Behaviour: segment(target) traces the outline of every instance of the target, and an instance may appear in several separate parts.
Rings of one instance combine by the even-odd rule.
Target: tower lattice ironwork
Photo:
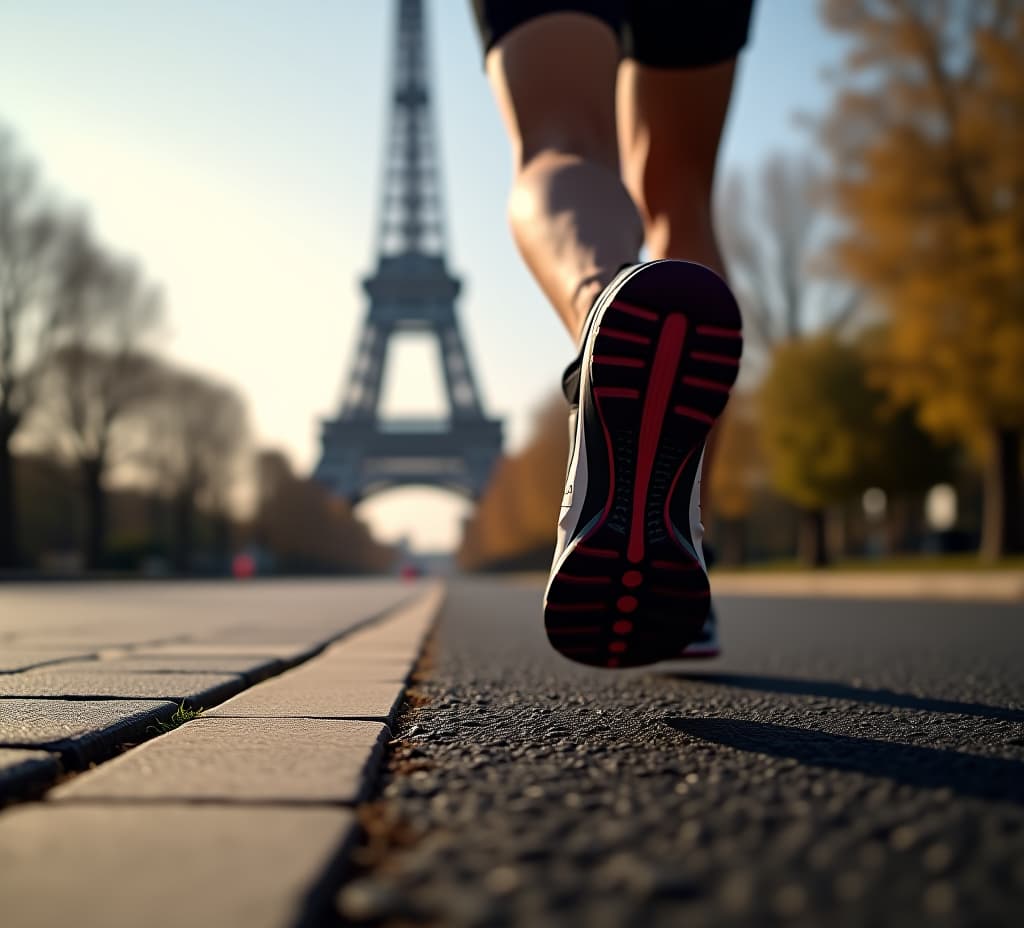
[[[462,284],[447,267],[443,198],[437,140],[433,121],[423,0],[397,0],[397,24],[390,106],[390,130],[385,158],[375,273],[362,282],[369,302],[339,416],[322,424],[322,455],[314,476],[351,501],[397,485],[424,484],[447,488],[474,498],[483,490],[501,449],[502,422],[486,417],[454,308]],[[392,337],[404,332],[421,332],[436,337],[449,407],[447,418],[392,421],[380,417],[381,385]]]

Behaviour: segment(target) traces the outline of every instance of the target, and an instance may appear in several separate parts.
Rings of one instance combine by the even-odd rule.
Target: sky
[[[393,5],[387,0],[180,0],[173,4],[144,0],[0,0],[0,124],[13,130],[23,151],[37,161],[47,186],[71,206],[87,211],[99,238],[114,251],[135,258],[166,295],[165,346],[171,358],[233,384],[246,396],[258,443],[287,451],[299,472],[310,472],[319,454],[319,420],[336,415],[355,339],[366,308],[358,282],[373,269],[379,171],[385,125]],[[458,311],[487,411],[505,419],[506,447],[514,451],[528,439],[534,411],[555,391],[573,346],[518,259],[504,219],[511,164],[503,131],[485,79],[467,0],[428,0],[431,52],[447,205],[450,266],[465,281]],[[807,150],[813,141],[793,116],[822,112],[831,97],[822,72],[838,63],[843,45],[820,24],[813,0],[763,0],[756,6],[750,45],[743,54],[720,156],[719,175],[752,170],[771,152]],[[370,499],[357,510],[383,540],[405,538],[420,551],[453,546],[469,504],[437,491],[408,487]],[[395,344],[385,381],[383,411],[390,416],[441,413],[443,396],[434,347],[412,336]]]

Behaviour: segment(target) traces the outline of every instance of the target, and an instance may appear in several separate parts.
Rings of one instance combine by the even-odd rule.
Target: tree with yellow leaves
[[[717,535],[716,554],[721,563],[728,565],[742,564],[746,559],[746,524],[753,505],[754,495],[766,481],[766,465],[760,452],[759,419],[756,398],[750,391],[738,390],[731,396],[727,415],[722,419],[714,440],[716,444],[710,472],[703,475],[703,480],[709,480],[716,528],[721,534]]]
[[[778,346],[759,394],[760,438],[774,488],[784,498],[798,506],[802,514],[798,544],[800,558],[811,567],[825,564],[828,558],[825,542],[825,516],[827,508],[853,500],[870,487],[880,487],[893,497],[919,492],[950,475],[950,458],[911,422],[903,409],[895,408],[884,392],[870,382],[868,356],[879,333],[867,331],[856,342],[825,332]]]
[[[466,523],[458,554],[458,562],[464,569],[477,569],[535,560],[540,564],[553,553],[555,538],[555,519],[562,496],[568,447],[565,401],[560,392],[548,400],[537,412],[530,441],[518,454],[503,458],[497,466],[488,486],[473,513]]]
[[[877,425],[878,393],[867,385],[863,361],[858,351],[832,334],[824,333],[778,346],[760,392],[761,436],[775,490],[802,511],[797,553],[807,566],[821,566],[829,560],[825,542],[825,513],[829,506],[847,501],[872,484],[882,450]]]
[[[896,401],[916,407],[920,423],[934,435],[954,438],[972,450],[982,464],[984,499],[982,554],[989,559],[1022,548],[1021,440],[1024,429],[1024,157],[1024,4],[1019,0],[823,0],[825,20],[853,42],[837,81],[837,100],[821,131],[837,167],[832,192],[837,211],[849,225],[833,256],[841,270],[865,288],[888,314],[890,326],[874,373]]]

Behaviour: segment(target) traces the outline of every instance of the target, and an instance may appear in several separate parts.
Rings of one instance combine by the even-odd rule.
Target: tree
[[[798,555],[810,566],[821,566],[828,561],[825,539],[825,509],[831,505],[844,502],[871,485],[879,458],[884,452],[876,424],[879,394],[867,385],[865,362],[856,350],[828,333],[777,347],[770,370],[762,386],[760,402],[764,448],[775,490],[802,510]]]
[[[18,562],[14,480],[11,441],[33,403],[34,393],[31,373],[40,357],[45,356],[53,327],[52,305],[48,299],[55,243],[58,237],[59,222],[42,201],[31,165],[16,153],[9,135],[0,130],[0,568],[15,566]]]
[[[63,455],[75,461],[80,471],[86,523],[83,544],[85,566],[96,569],[103,561],[108,520],[104,483],[113,458],[124,450],[117,441],[134,411],[139,410],[156,384],[156,362],[140,349],[140,340],[157,322],[161,308],[158,294],[144,282],[135,266],[109,258],[93,241],[84,227],[79,226],[69,235],[62,249],[54,295],[57,346],[49,358],[44,359],[40,408],[45,431]]]
[[[234,491],[239,486],[247,459],[249,433],[245,403],[234,389],[189,372],[162,366],[154,371],[155,383],[146,389],[149,396],[137,420],[145,440],[145,461],[158,486],[172,501],[174,528],[174,568],[184,574],[192,569],[195,511],[201,506],[223,525],[228,516]]]
[[[809,160],[776,154],[763,163],[753,188],[739,172],[729,176],[717,205],[717,227],[730,277],[745,318],[748,337],[762,353],[769,353],[775,346],[821,330],[840,332],[850,321],[858,305],[857,293],[850,287],[826,275],[821,256],[826,231],[818,195],[822,177]]]
[[[753,497],[759,485],[767,481],[766,466],[760,450],[759,427],[755,397],[748,392],[736,391],[730,399],[728,412],[722,420],[714,440],[716,444],[712,472],[703,476],[711,481],[711,497],[714,502],[714,516],[720,524],[721,543],[718,547],[719,560],[725,564],[742,564],[746,559],[745,531],[747,518],[753,505]]]
[[[122,433],[133,428],[132,415],[141,409],[154,382],[153,372],[157,362],[148,355],[134,352],[117,354],[96,350],[83,345],[68,345],[55,350],[42,376],[36,426],[58,449],[61,459],[75,462],[79,475],[79,492],[82,497],[85,524],[81,543],[84,563],[89,568],[101,567],[104,559],[108,526],[106,481],[112,465],[127,457],[127,443],[121,440]]]
[[[297,477],[285,455],[275,451],[262,451],[258,458],[259,506],[253,525],[253,534],[258,544],[273,557],[276,569],[287,572],[383,571],[394,561],[395,551],[374,541],[365,525],[355,518],[348,503],[332,496],[324,486],[314,481]]]
[[[546,403],[537,414],[530,441],[519,454],[501,459],[473,514],[467,522],[458,555],[459,563],[466,568],[478,568],[493,564],[512,563],[522,559],[542,561],[553,553],[556,530],[556,519],[563,492],[568,448],[567,405],[560,393]]]
[[[952,465],[949,454],[920,430],[907,409],[895,406],[884,391],[872,382],[868,357],[880,333],[868,332],[854,343],[827,332],[777,348],[771,369],[762,384],[759,407],[763,447],[776,491],[801,509],[802,521],[798,545],[801,559],[815,567],[828,561],[825,539],[825,512],[829,507],[847,502],[873,486],[893,497],[920,492],[949,475]]]
[[[1024,5],[1010,0],[828,0],[822,5],[827,22],[854,42],[840,75],[835,105],[820,129],[837,165],[831,195],[849,230],[833,251],[838,266],[867,289],[886,310],[890,320],[884,353],[876,367],[890,393],[902,404],[915,404],[920,423],[935,436],[955,438],[972,450],[982,464],[984,503],[981,553],[989,559],[1024,547],[1021,493],[1021,438],[1024,426],[1024,158]]]

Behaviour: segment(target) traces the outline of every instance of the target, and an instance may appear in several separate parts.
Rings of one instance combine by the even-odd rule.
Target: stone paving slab
[[[4,928],[53,928],[58,925],[93,928],[285,928],[301,921],[304,909],[314,907],[354,831],[354,816],[349,810],[334,808],[217,807],[177,805],[94,805],[62,803],[25,806],[0,814],[0,895]]]
[[[239,695],[210,713],[208,717],[228,717],[373,719],[388,723],[392,720],[404,693],[404,683],[412,669],[444,597],[444,587],[436,584],[420,597],[398,609],[381,623],[371,625],[344,637],[311,662]]]
[[[253,657],[272,657],[288,665],[310,657],[323,648],[321,644],[298,643],[294,642],[260,643],[220,643],[191,641],[143,647],[126,652],[118,651],[118,656],[129,655],[146,658],[161,658],[165,656],[211,657],[220,656]]]
[[[193,639],[197,643],[208,643],[222,645],[233,645],[239,651],[248,646],[284,646],[314,648],[320,647],[344,634],[347,630],[346,626],[372,620],[377,614],[362,617],[357,623],[344,621],[344,612],[332,623],[319,623],[304,627],[284,612],[281,618],[281,626],[267,627],[244,626],[233,629],[226,629]]]
[[[359,630],[327,648],[317,660],[309,665],[309,672],[352,682],[406,682],[422,649],[424,641],[444,602],[447,588],[439,583],[428,587],[425,593],[399,609],[386,622]]]
[[[61,662],[85,659],[96,653],[97,649],[93,647],[47,649],[39,648],[22,648],[11,646],[4,646],[0,653],[0,673],[15,673],[44,665],[48,665]]]
[[[11,648],[49,652],[74,652],[79,655],[98,653],[109,649],[118,650],[161,647],[181,641],[181,636],[155,635],[150,636],[134,634],[112,635],[108,633],[98,634],[83,630],[81,634],[73,636],[50,636],[35,634],[16,635],[12,640]]]
[[[44,786],[60,774],[61,767],[58,756],[47,751],[35,750],[0,748],[0,807],[6,799],[15,798],[25,794],[35,787]]]
[[[85,661],[73,662],[61,665],[58,672],[71,671],[83,671],[105,673],[199,673],[241,674],[250,685],[260,681],[283,669],[283,663],[278,659],[270,657],[219,655],[175,655],[141,656],[129,653],[124,656]]]
[[[48,649],[55,648],[147,647],[186,642],[289,645],[315,650],[347,631],[386,612],[419,592],[420,585],[401,584],[390,578],[374,579],[334,579],[240,583],[233,581],[109,583],[32,583],[0,588],[0,632],[11,647]]]
[[[106,758],[122,743],[135,741],[144,736],[146,728],[171,714],[175,707],[172,702],[153,700],[112,700],[94,701],[14,698],[0,700],[0,746],[42,748],[61,753],[65,766],[79,768],[88,763]]]
[[[391,734],[388,725],[442,599],[441,587],[379,585],[353,602],[345,594],[359,584],[324,585],[314,610],[303,616],[274,585],[266,587],[277,606],[262,611],[262,627],[236,625],[245,613],[233,599],[226,618],[206,603],[205,614],[217,628],[193,628],[188,640],[104,649],[97,660],[0,676],[0,685],[50,680],[50,696],[57,687],[108,692],[128,685],[135,693],[172,682],[228,679],[241,689],[241,673],[317,655],[307,664],[246,690],[240,697],[51,790],[45,802],[0,812],[0,920],[5,928],[39,928],[59,924],[104,928],[197,925],[292,926],[310,922],[329,905],[324,888],[337,883],[356,824],[349,806],[365,798]],[[20,726],[37,736],[51,709],[63,707],[65,728],[88,706],[82,738],[97,724],[94,706],[125,706],[121,701],[7,698],[0,698],[0,719],[10,705],[40,710]],[[173,701],[136,702],[151,707],[166,719],[174,709]],[[129,736],[108,737],[104,757]],[[391,610],[385,614],[368,611],[371,603]]]
[[[404,686],[398,682],[371,682],[342,680],[316,672],[306,673],[306,667],[298,669],[245,691],[213,710],[204,714],[204,718],[302,718],[372,720],[387,724],[393,721],[404,692]]]
[[[310,719],[280,719],[202,718],[148,743],[56,789],[50,796],[59,800],[198,800],[228,803],[251,801],[353,803],[363,798],[369,778],[376,769],[391,733],[382,723]]]
[[[395,610],[387,620],[355,631],[327,649],[327,655],[343,649],[348,653],[354,653],[358,651],[385,653],[389,651],[399,650],[403,656],[417,655],[447,597],[447,587],[440,582],[430,584],[421,594]]]
[[[365,658],[354,655],[332,655],[324,654],[316,659],[315,665],[308,665],[309,676],[317,676],[328,682],[344,680],[350,683],[390,683],[402,686],[407,680],[413,668],[413,661],[409,658]]]
[[[0,676],[0,697],[55,698],[83,699],[101,697],[173,700],[195,706],[209,706],[239,692],[245,685],[243,677],[237,674],[183,673],[109,673],[90,670],[61,669],[47,668],[21,673]]]

